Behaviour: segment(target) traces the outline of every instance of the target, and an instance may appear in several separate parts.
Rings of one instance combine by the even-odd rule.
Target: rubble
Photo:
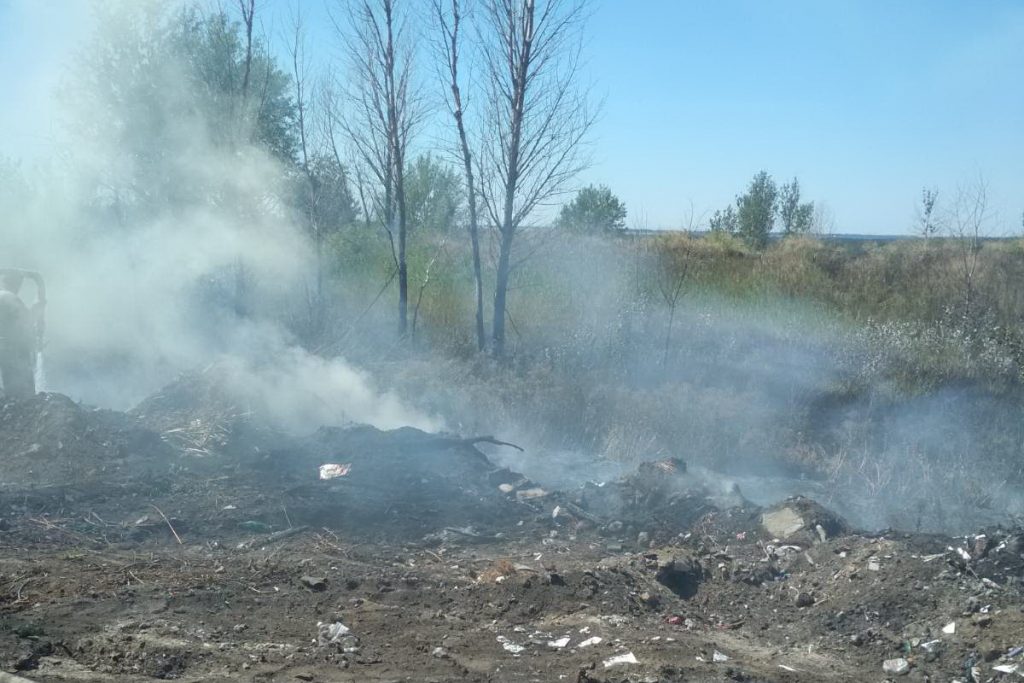
[[[52,394],[0,410],[0,646],[0,670],[35,670],[40,680],[132,680],[177,677],[193,680],[368,680],[376,678],[477,681],[546,679],[548,672],[589,681],[784,680],[789,683],[872,680],[883,675],[936,680],[1019,676],[1024,657],[1023,534],[1019,528],[991,528],[955,538],[909,533],[859,534],[814,500],[796,498],[762,509],[733,496],[712,495],[679,458],[645,463],[620,480],[561,492],[494,464],[469,440],[410,429],[326,428],[302,437],[275,433],[238,414],[196,455],[197,434],[186,443],[183,419],[204,420],[203,406],[184,406],[184,390],[153,399],[129,415],[93,410]],[[347,468],[343,476],[319,479],[324,463]]]
[[[768,536],[774,539],[812,545],[826,542],[829,539],[849,532],[849,526],[841,518],[814,501],[802,496],[795,496],[764,511],[761,516],[761,523]]]
[[[327,580],[323,577],[316,577],[305,575],[300,578],[300,583],[305,587],[313,591],[322,591],[327,589]]]
[[[894,659],[885,660],[882,667],[884,672],[888,674],[900,676],[905,675],[910,672],[910,664],[908,660],[903,658],[896,658]]]
[[[639,661],[632,652],[627,652],[622,654],[614,656],[603,661],[603,665],[605,669],[626,664],[639,664]]]

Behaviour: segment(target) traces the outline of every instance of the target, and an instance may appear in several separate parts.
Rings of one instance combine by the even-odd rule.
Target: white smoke
[[[439,422],[405,406],[397,397],[377,391],[370,377],[339,358],[323,359],[301,349],[281,323],[302,308],[314,266],[309,242],[289,205],[288,172],[284,165],[241,133],[225,143],[224,121],[209,121],[180,65],[146,45],[144,33],[168,13],[158,2],[99,3],[93,35],[61,36],[77,45],[70,63],[60,64],[60,75],[45,74],[46,82],[63,84],[52,95],[45,122],[59,117],[62,154],[19,166],[2,161],[17,151],[0,149],[0,170],[27,181],[1,188],[3,266],[38,269],[48,283],[47,387],[89,403],[126,409],[185,371],[217,361],[230,370],[231,390],[268,410],[279,424],[299,429],[356,420],[386,429],[406,424],[437,430]],[[19,3],[16,11],[39,26],[49,11],[44,3]],[[160,197],[142,197],[158,209],[138,211],[139,197],[155,188]],[[145,100],[124,99],[124,92],[143,93]],[[241,314],[230,305],[242,301],[246,310]]]

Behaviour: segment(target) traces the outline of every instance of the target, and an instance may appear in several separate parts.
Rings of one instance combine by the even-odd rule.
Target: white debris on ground
[[[344,464],[329,463],[319,466],[319,480],[327,480],[345,476],[348,474],[351,468],[351,464]]]
[[[632,652],[626,652],[626,653],[614,656],[608,659],[604,660],[603,664],[605,669],[620,665],[629,664],[639,664],[639,661]]]

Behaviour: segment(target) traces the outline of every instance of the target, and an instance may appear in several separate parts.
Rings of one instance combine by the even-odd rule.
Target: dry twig
[[[170,521],[164,513],[155,504],[150,504],[150,508],[151,507],[158,512],[158,513],[163,519],[169,528],[171,532],[177,541],[179,545],[183,545],[183,541],[174,528]]]

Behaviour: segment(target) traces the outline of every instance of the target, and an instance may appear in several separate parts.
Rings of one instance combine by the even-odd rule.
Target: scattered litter
[[[541,498],[549,495],[547,491],[538,487],[533,488],[516,491],[516,496],[517,500],[527,500]]]
[[[1018,664],[1004,664],[1002,665],[997,665],[993,667],[993,670],[997,672],[1009,674],[1016,673],[1021,666]]]
[[[713,653],[712,661],[716,663],[723,663],[729,661],[730,657],[719,651],[715,650]]]
[[[358,638],[350,632],[352,631],[340,621],[331,623],[317,622],[318,631],[317,644],[322,647],[329,645],[337,645],[341,648],[343,652],[350,653],[358,651]]]
[[[432,651],[432,656],[439,659],[446,659],[450,658],[450,654],[445,648],[438,646],[440,647],[435,647]]]
[[[318,622],[317,626],[319,631],[318,636],[321,645],[336,642],[337,639],[350,633],[350,629],[341,622],[326,623],[322,622]]]
[[[512,493],[515,489],[514,485],[507,483],[503,483],[498,486],[499,491],[506,494]]]
[[[327,587],[327,580],[323,577],[317,577],[305,575],[300,578],[300,583],[305,587],[313,591],[324,591]]]
[[[768,545],[766,547],[771,554],[781,558],[785,557],[791,553],[798,553],[803,551],[802,547],[795,545],[782,545],[778,546]]]
[[[925,653],[925,661],[931,662],[936,660],[943,652],[945,644],[940,640],[937,639],[922,643],[921,642],[920,647]]]
[[[956,630],[956,622],[950,622],[941,629],[944,634],[951,635],[955,634]]]
[[[607,659],[603,661],[604,668],[610,668],[614,666],[625,664],[639,664],[639,661],[632,652],[628,652]]]
[[[875,558],[870,558],[867,566],[868,570],[876,572],[880,571],[881,566],[879,561]]]
[[[908,660],[903,658],[897,658],[883,661],[883,672],[894,675],[904,675],[908,673],[910,669],[910,664]]]
[[[1016,657],[1024,653],[1024,646],[1019,646],[1011,649],[1007,652],[1006,657],[1011,659]]]
[[[791,672],[798,672],[798,670],[792,667],[786,665],[780,664],[779,663],[778,668]]]
[[[327,463],[329,464],[324,464],[319,467],[319,480],[327,480],[344,476],[348,474],[351,468],[351,464],[341,464]]]
[[[570,640],[570,636],[566,636],[561,638],[549,641],[547,644],[549,647],[558,649],[565,648],[569,644]]]
[[[580,648],[584,648],[599,644],[604,640],[598,636],[594,636],[583,641],[576,647]]]
[[[497,641],[502,644],[503,649],[515,655],[519,654],[525,650],[525,646],[516,643],[503,636],[498,636]]]

